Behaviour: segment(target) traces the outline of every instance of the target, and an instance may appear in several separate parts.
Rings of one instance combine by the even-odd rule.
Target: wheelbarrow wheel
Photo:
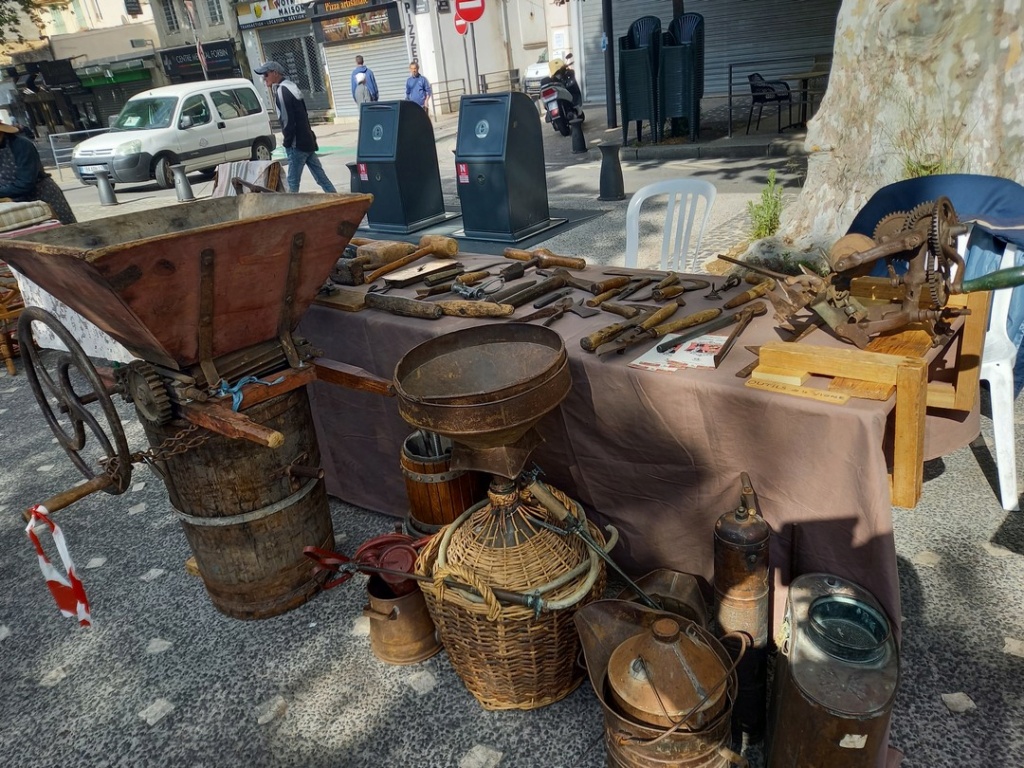
[[[25,374],[37,402],[50,429],[75,466],[86,479],[91,480],[98,474],[81,455],[87,443],[86,427],[94,436],[105,458],[100,460],[104,465],[101,471],[110,475],[113,482],[103,490],[116,496],[128,489],[132,472],[132,459],[120,419],[108,392],[91,360],[65,326],[52,315],[38,307],[26,307],[19,320],[18,335],[22,342],[22,354],[25,361]],[[69,352],[57,353],[53,374],[47,367],[43,352],[31,343],[33,322],[43,325],[58,338]],[[106,422],[106,430],[87,405],[97,403]]]

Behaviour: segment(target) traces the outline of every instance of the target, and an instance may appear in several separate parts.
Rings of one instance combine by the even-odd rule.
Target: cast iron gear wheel
[[[925,219],[931,219],[936,208],[937,200],[931,200],[919,204],[912,209],[907,215],[907,229],[913,229],[918,222]]]
[[[172,408],[170,398],[163,380],[150,363],[136,359],[129,364],[126,377],[129,396],[136,407],[140,415],[148,421],[158,426],[168,423],[172,417]]]
[[[895,235],[903,231],[907,221],[908,213],[903,211],[897,211],[884,216],[877,224],[873,232],[872,239],[877,243],[881,243],[883,238]]]
[[[944,196],[933,202],[928,238],[928,265],[926,275],[934,303],[934,308],[940,308],[945,305],[948,296],[947,287],[951,278],[951,269],[949,251],[953,249],[953,236],[950,231],[958,224],[958,218],[950,200]]]

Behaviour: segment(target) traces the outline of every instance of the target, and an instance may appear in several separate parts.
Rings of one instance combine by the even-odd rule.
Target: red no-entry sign
[[[485,9],[484,0],[455,0],[455,8],[456,14],[466,22],[470,23],[478,21],[482,16]]]
[[[454,24],[456,32],[460,35],[465,35],[468,30],[468,24],[465,19],[464,19],[456,13],[454,17]]]

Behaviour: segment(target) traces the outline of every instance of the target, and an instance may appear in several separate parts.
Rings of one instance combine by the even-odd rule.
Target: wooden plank
[[[751,373],[751,378],[758,381],[775,382],[796,386],[802,386],[810,377],[810,373],[803,371],[796,371],[789,369],[781,369],[759,364]]]
[[[924,359],[902,363],[897,368],[894,451],[892,481],[892,501],[894,505],[909,508],[915,507],[920,497],[923,483],[923,454],[925,434],[926,394],[928,367]]]
[[[931,338],[925,330],[909,328],[904,330],[875,337],[868,343],[867,351],[917,358],[924,357],[932,347]],[[841,376],[833,379],[829,386],[829,390],[843,392],[856,397],[885,401],[892,395],[895,388],[894,384],[886,382],[871,382],[847,376]]]
[[[353,288],[336,285],[331,294],[318,294],[314,301],[319,304],[346,311],[355,312],[365,308],[365,298],[366,292],[365,288]]]
[[[769,367],[804,371],[827,376],[842,376],[895,385],[898,366],[911,358],[850,348],[835,348],[804,344],[788,344],[784,342],[771,342],[762,346],[759,355],[761,362]]]
[[[842,405],[849,401],[849,396],[841,393],[830,392],[826,390],[800,386],[777,381],[763,380],[751,378],[745,382],[745,386],[756,389],[806,398],[838,405]]]
[[[313,365],[316,371],[317,379],[328,383],[370,393],[391,397],[395,396],[391,381],[374,375],[359,367],[320,357],[313,360]]]
[[[955,385],[956,397],[952,409],[964,412],[972,410],[977,399],[982,354],[988,322],[991,292],[980,291],[966,295],[965,303],[970,313],[965,319],[956,369],[956,378]],[[952,297],[961,300],[963,296]]]
[[[270,448],[279,448],[284,442],[284,435],[280,432],[256,423],[244,415],[233,411],[228,407],[213,403],[202,403],[194,401],[179,406],[183,418],[192,423],[224,436],[249,440]]]

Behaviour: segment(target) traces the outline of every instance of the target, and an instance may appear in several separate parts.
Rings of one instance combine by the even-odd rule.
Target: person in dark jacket
[[[298,86],[288,78],[285,69],[277,61],[268,61],[253,70],[261,76],[274,95],[276,109],[283,133],[283,144],[288,158],[287,183],[289,192],[298,193],[303,169],[308,166],[315,180],[324,192],[335,193],[336,189],[328,177],[316,153],[318,147],[315,135],[310,127],[307,110],[302,93]]]
[[[39,200],[48,204],[55,217],[63,224],[75,224],[77,220],[60,188],[45,171],[35,144],[20,133],[18,126],[0,123],[0,197],[16,202],[22,202]]]

